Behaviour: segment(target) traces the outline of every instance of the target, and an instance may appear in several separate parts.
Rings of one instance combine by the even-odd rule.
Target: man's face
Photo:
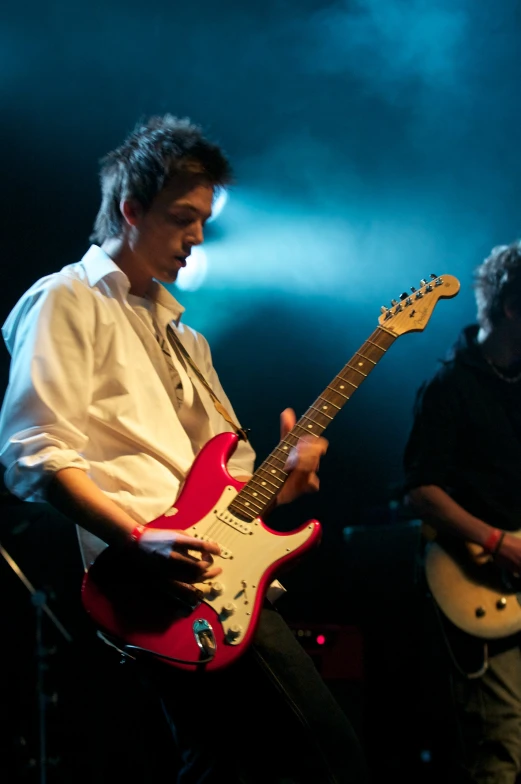
[[[129,243],[136,262],[135,271],[142,278],[155,278],[164,283],[172,283],[176,280],[179,270],[186,265],[186,258],[190,255],[192,247],[203,242],[203,231],[205,223],[211,215],[214,190],[210,184],[199,184],[192,187],[180,189],[166,188],[157,195],[148,210],[144,212],[140,206],[135,207],[129,232]]]

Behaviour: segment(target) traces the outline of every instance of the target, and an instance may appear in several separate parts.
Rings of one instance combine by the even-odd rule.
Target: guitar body
[[[276,573],[319,543],[322,528],[315,519],[289,533],[276,532],[265,525],[261,518],[245,521],[233,515],[227,508],[244,484],[229,476],[226,465],[237,444],[238,436],[232,433],[224,433],[213,438],[199,453],[186,480],[182,492],[171,511],[150,523],[154,528],[177,529],[196,537],[212,539],[221,545],[222,554],[213,558],[224,570],[215,580],[195,585],[194,591],[177,587],[152,571],[146,556],[117,548],[108,547],[98,556],[85,575],[82,587],[82,602],[87,612],[98,627],[122,646],[136,646],[177,667],[190,670],[203,667],[209,671],[226,667],[242,655],[251,642],[267,590]]]
[[[521,631],[521,584],[519,580],[505,573],[491,560],[481,563],[475,562],[467,551],[463,548],[450,552],[436,542],[431,542],[426,546],[425,561],[425,573],[428,586],[439,607],[449,620],[460,629],[479,638],[492,639],[502,638]]]

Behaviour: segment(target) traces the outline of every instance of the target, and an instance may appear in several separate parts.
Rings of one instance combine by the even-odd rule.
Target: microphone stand
[[[45,660],[50,651],[44,647],[43,636],[43,624],[44,614],[48,617],[66,641],[72,643],[72,637],[54,614],[47,604],[47,598],[44,591],[35,589],[14,560],[0,543],[0,554],[27,589],[31,595],[31,602],[35,609],[36,619],[36,626],[35,635],[36,645],[38,713],[39,747],[39,784],[47,784],[47,762],[46,712],[48,703],[53,699],[45,693],[44,675],[46,668]]]

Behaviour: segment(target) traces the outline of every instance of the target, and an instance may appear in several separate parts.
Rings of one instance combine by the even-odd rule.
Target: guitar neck
[[[379,326],[315,401],[259,467],[248,482],[237,495],[229,506],[230,511],[242,520],[250,521],[262,515],[270,505],[288,477],[284,469],[289,452],[303,435],[308,434],[319,437],[371,372],[398,336]]]

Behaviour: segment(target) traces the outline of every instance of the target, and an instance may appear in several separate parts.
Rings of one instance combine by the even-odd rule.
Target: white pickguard
[[[238,492],[235,488],[228,486],[211,512],[191,527],[186,529],[185,533],[204,540],[216,541],[221,547],[221,556],[214,556],[214,563],[219,565],[223,571],[216,579],[195,585],[203,594],[203,599],[218,615],[229,643],[238,644],[242,641],[250,625],[262,577],[272,565],[304,544],[313,533],[314,527],[310,525],[295,533],[276,534],[267,530],[256,520],[245,522],[229,513],[228,507]]]

